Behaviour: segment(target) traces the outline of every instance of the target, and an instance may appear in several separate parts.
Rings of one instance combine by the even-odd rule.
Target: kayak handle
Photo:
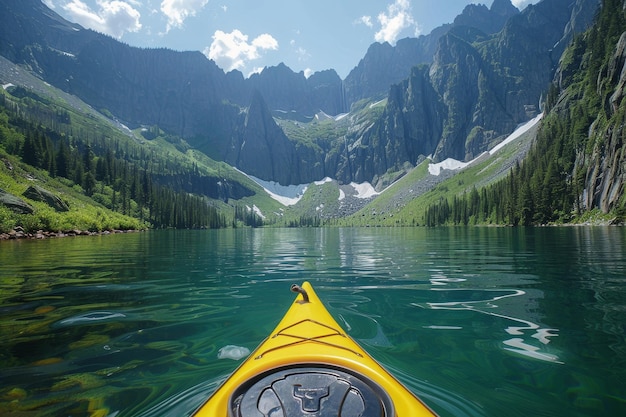
[[[294,292],[301,294],[302,294],[303,298],[302,303],[309,303],[309,298],[307,292],[303,288],[296,284],[292,284],[291,287],[291,291]]]

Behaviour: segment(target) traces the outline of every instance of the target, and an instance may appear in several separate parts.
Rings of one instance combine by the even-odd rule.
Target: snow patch
[[[440,163],[433,164],[429,164],[428,170],[431,175],[438,176],[441,172],[442,169],[451,170],[456,170],[461,169],[467,166],[471,162],[463,162],[456,160],[452,158],[448,158]]]
[[[354,188],[357,193],[356,198],[366,199],[375,196],[379,194],[369,182],[366,182],[359,184],[353,182],[349,184]]]
[[[489,155],[492,155],[498,151],[503,147],[521,136],[538,123],[543,118],[543,112],[529,121],[518,126],[514,132],[488,152]],[[448,158],[442,162],[434,164],[432,163],[428,165],[428,170],[431,175],[438,176],[441,172],[442,169],[451,170],[457,170],[462,169],[471,164],[485,154],[483,153],[478,157],[468,162],[462,162],[452,158]]]
[[[324,112],[322,110],[315,115],[315,119],[320,121],[324,120],[333,119],[334,121],[334,117],[330,116]]]
[[[253,209],[254,213],[264,220],[266,218],[263,214],[261,210],[255,205],[253,205]]]
[[[349,113],[345,113],[339,114],[335,116],[328,115],[328,114],[322,111],[320,111],[315,115],[315,119],[319,121],[327,120],[331,120],[338,121],[344,118],[349,115]]]
[[[247,176],[264,188],[267,193],[275,200],[286,206],[291,206],[296,204],[302,197],[308,188],[308,184],[294,185],[283,186],[277,182],[271,181],[265,181],[250,175]]]
[[[507,144],[518,138],[529,130],[539,122],[543,118],[543,113],[539,114],[539,115],[527,122],[518,126],[515,131],[504,140],[489,151],[488,153],[492,155]]]
[[[246,205],[246,210],[247,208],[248,212],[253,212],[262,219],[264,220],[266,218],[263,214],[261,210],[255,205],[254,204],[251,208],[250,206]]]
[[[2,87],[5,91],[6,90],[11,87],[14,87],[15,85],[11,83],[6,83],[8,84],[3,84]]]
[[[266,181],[247,174],[234,167],[233,168],[247,176],[258,184],[275,200],[286,206],[291,206],[298,203],[308,189],[309,184],[291,185],[285,186],[273,181]],[[353,182],[349,185],[355,190],[356,198],[366,199],[380,194],[368,181],[360,184]],[[316,185],[320,186],[326,183],[335,181],[328,176],[323,179],[312,183]],[[345,192],[340,187],[338,200],[342,200],[346,198]],[[258,214],[262,216],[259,209]]]
[[[371,109],[372,108],[384,102],[387,99],[383,99],[381,100],[380,100],[374,103],[370,104],[369,108]]]
[[[325,178],[319,181],[315,181],[314,184],[318,186],[320,186],[326,183],[332,182],[333,180],[329,177],[325,177]]]

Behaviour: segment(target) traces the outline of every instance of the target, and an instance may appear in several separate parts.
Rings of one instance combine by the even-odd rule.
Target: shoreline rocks
[[[107,230],[94,232],[90,231],[76,229],[67,231],[56,231],[58,232],[40,230],[33,232],[26,232],[22,227],[18,226],[6,233],[0,233],[0,241],[7,240],[11,240],[28,239],[39,240],[51,238],[76,237],[77,236],[94,236],[115,234],[124,233],[131,233],[137,232],[141,231],[132,229],[130,230]]]

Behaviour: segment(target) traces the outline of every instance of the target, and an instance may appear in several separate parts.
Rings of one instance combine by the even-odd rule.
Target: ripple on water
[[[59,328],[72,326],[85,324],[102,323],[124,319],[128,317],[127,313],[106,311],[94,311],[73,316],[59,321],[53,324],[51,328]]]

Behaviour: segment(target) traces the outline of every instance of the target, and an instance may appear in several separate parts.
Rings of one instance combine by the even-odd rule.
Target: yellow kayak
[[[404,417],[437,416],[432,411],[360,347],[351,337],[347,335],[326,309],[309,283],[305,282],[301,287],[293,285],[292,290],[299,293],[291,306],[273,332],[238,368],[195,413],[196,417],[352,417]]]

